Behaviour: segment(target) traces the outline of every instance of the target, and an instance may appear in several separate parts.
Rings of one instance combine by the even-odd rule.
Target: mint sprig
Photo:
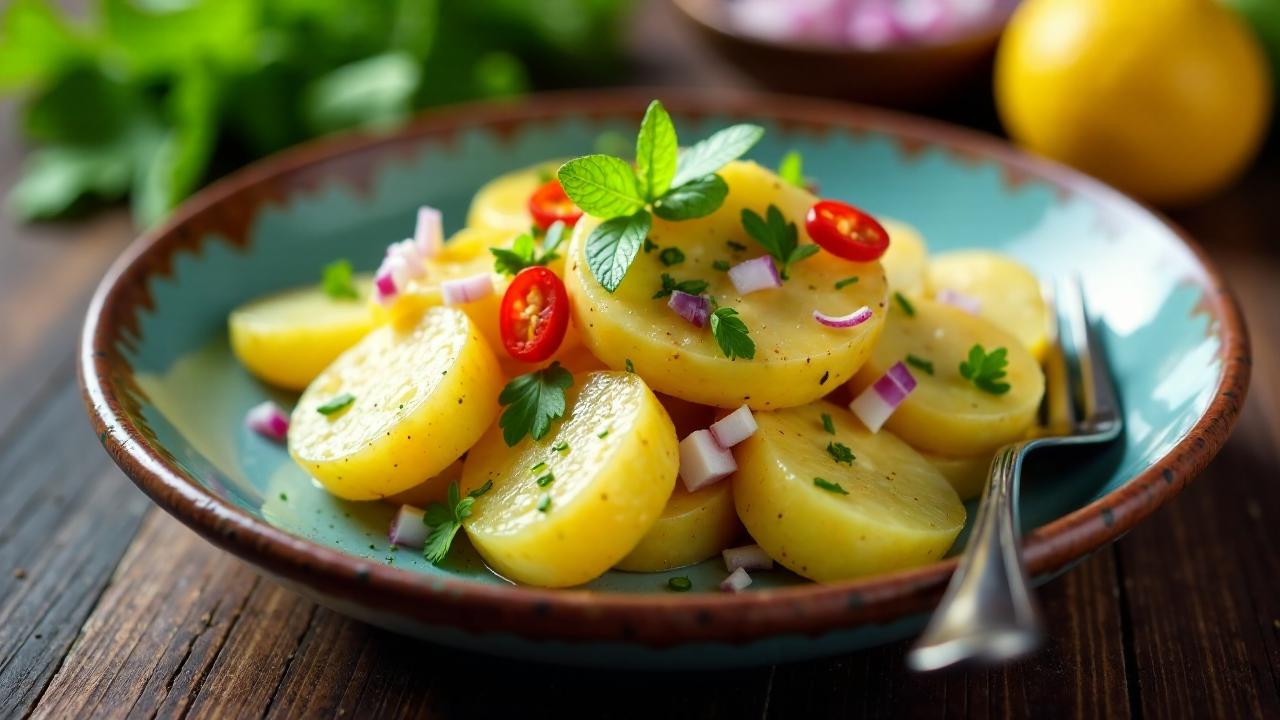
[[[720,131],[680,153],[678,138],[670,117],[660,101],[654,100],[646,110],[637,138],[634,168],[625,160],[609,155],[596,154],[577,158],[562,165],[557,174],[568,197],[586,213],[605,221],[595,228],[586,240],[587,267],[608,292],[616,291],[643,245],[652,222],[651,214],[672,222],[703,217],[721,207],[728,192],[727,184],[715,172],[750,149],[763,136],[763,127],[741,124]]]

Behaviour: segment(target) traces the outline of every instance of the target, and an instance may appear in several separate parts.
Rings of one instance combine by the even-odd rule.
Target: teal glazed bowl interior
[[[415,209],[423,203],[442,208],[448,232],[461,228],[471,195],[489,178],[539,161],[589,152],[603,131],[632,133],[650,97],[663,97],[686,144],[734,121],[761,122],[768,132],[749,157],[769,166],[796,148],[824,194],[916,225],[934,253],[961,248],[995,248],[1027,263],[1046,281],[1079,272],[1101,329],[1122,397],[1127,433],[1113,446],[1097,453],[1047,458],[1031,468],[1021,508],[1030,572],[1044,582],[1126,531],[1188,483],[1222,445],[1238,414],[1248,382],[1248,342],[1238,311],[1214,270],[1180,231],[1141,206],[1079,174],[1023,155],[994,138],[907,116],[827,102],[770,96],[631,92],[546,95],[520,104],[464,106],[431,115],[392,135],[324,140],[266,160],[208,187],[131,247],[104,279],[88,313],[79,361],[86,402],[104,448],[144,492],[207,539],[325,605],[374,624],[459,648],[551,662],[655,668],[748,666],[828,655],[898,639],[919,629],[954,567],[954,556],[926,567],[852,581],[815,585],[781,571],[757,573],[753,587],[735,596],[716,591],[725,569],[718,558],[668,574],[610,573],[585,587],[559,591],[517,587],[491,573],[463,540],[440,568],[387,543],[390,505],[343,502],[325,494],[292,462],[284,449],[246,430],[245,410],[269,397],[289,407],[295,398],[258,383],[233,360],[226,336],[226,315],[238,304],[273,290],[317,282],[323,265],[342,256],[371,271],[388,243],[410,235]],[[673,574],[692,578],[692,593],[666,591]]]

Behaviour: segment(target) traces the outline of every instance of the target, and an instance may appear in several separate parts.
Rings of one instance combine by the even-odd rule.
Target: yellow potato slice
[[[229,315],[228,325],[231,348],[236,357],[252,374],[273,385],[293,390],[302,390],[340,354],[357,342],[372,329],[375,320],[367,302],[371,288],[371,277],[357,277],[354,282],[360,299],[337,299],[329,297],[319,286],[290,290],[259,299],[238,307]]]
[[[943,290],[951,290],[973,298],[981,303],[979,315],[1013,335],[1036,359],[1042,359],[1047,349],[1050,325],[1049,309],[1044,301],[1038,279],[1029,269],[1009,257],[991,251],[968,250],[946,253],[935,257],[928,263],[926,283],[928,294],[934,298]]]
[[[735,448],[739,469],[732,482],[738,515],[754,539],[774,560],[801,575],[819,581],[833,581],[908,568],[939,559],[948,551],[964,524],[966,511],[948,482],[925,458],[889,432],[869,433],[849,411],[824,401],[806,406],[756,414],[758,432]],[[849,447],[856,457],[851,464],[838,463],[826,449],[832,441]],[[817,486],[814,478],[837,484],[847,494]],[[822,414],[831,416],[836,433],[825,432]]]
[[[504,383],[496,358],[465,313],[450,307],[425,310],[416,324],[406,329],[387,324],[373,331],[321,373],[303,393],[292,415],[288,444],[292,458],[336,496],[351,500],[378,499],[409,489],[438,474],[465,452],[493,423],[498,411],[497,397]],[[317,409],[345,393],[355,397],[349,407],[327,416]]]
[[[985,320],[954,307],[925,300],[914,301],[914,315],[909,316],[895,303],[891,309],[886,327],[869,360],[853,380],[855,395],[881,377],[890,367],[910,355],[933,363],[934,375],[912,367],[911,371],[918,384],[889,418],[885,426],[918,449],[933,453],[955,456],[969,456],[989,452],[1022,436],[1035,418],[1044,390],[1044,375],[1036,361],[1013,336]],[[1001,380],[1012,388],[1001,396],[980,390],[958,370],[975,343],[990,352],[1007,347],[1007,376]]]
[[[584,217],[574,230],[565,276],[577,326],[587,347],[611,368],[624,369],[627,359],[655,390],[706,405],[735,408],[745,403],[756,410],[805,404],[831,391],[865,362],[883,324],[886,289],[884,272],[879,263],[851,263],[823,251],[790,267],[790,279],[779,289],[762,290],[740,298],[726,274],[711,267],[714,261],[737,263],[766,253],[742,228],[741,211],[747,207],[762,215],[770,204],[778,206],[788,220],[797,224],[801,244],[809,243],[803,218],[817,198],[753,163],[733,162],[720,171],[730,190],[724,205],[709,217],[681,222],[655,221],[649,237],[661,247],[679,247],[686,260],[670,268],[662,263],[659,252],[639,253],[620,286],[611,294],[596,281],[585,261],[585,240],[598,221]],[[708,328],[697,328],[667,307],[667,298],[653,299],[665,272],[677,280],[707,280],[707,293],[722,306],[737,309],[755,344],[755,359],[727,359]],[[815,308],[832,315],[843,315],[865,305],[873,309],[872,319],[854,328],[834,329],[818,324],[811,315]],[[834,286],[838,280],[856,275],[860,280],[837,291]],[[731,250],[728,240],[747,246],[744,251]]]
[[[984,490],[994,453],[989,452],[974,456],[955,457],[926,453],[921,453],[947,479],[962,501],[966,501],[978,498]]]
[[[476,500],[464,527],[473,545],[495,571],[516,582],[545,587],[577,586],[600,575],[627,555],[656,522],[675,484],[678,467],[678,444],[671,420],[645,383],[634,373],[594,372],[575,377],[573,386],[566,393],[566,412],[538,442],[528,437],[509,449],[497,424],[467,453],[461,489],[465,494],[492,480],[492,488]],[[536,479],[549,474],[555,479],[541,487]]]
[[[482,187],[472,199],[467,218],[467,225],[476,228],[485,228],[517,232],[527,232],[533,224],[533,220],[527,209],[529,199],[535,190],[554,176],[561,161],[549,161],[498,176]]]
[[[620,570],[638,572],[659,572],[697,563],[717,555],[724,549],[733,545],[743,532],[734,507],[731,482],[725,480],[691,493],[678,481],[659,519],[627,556],[614,567]]]
[[[924,287],[924,283],[927,257],[927,247],[923,238],[913,226],[888,218],[878,218],[890,237],[890,245],[880,260],[885,271],[890,292],[895,291],[914,296],[921,293]]]

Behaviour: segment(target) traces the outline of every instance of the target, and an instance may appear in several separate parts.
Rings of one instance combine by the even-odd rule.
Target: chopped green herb
[[[835,434],[835,429],[832,417],[826,413],[822,413],[821,418],[823,426],[826,432],[830,434]]]
[[[328,416],[341,412],[353,404],[355,397],[349,393],[344,392],[317,407],[317,413]]]
[[[602,439],[606,438],[609,434],[610,431],[607,429],[605,430],[600,432],[597,436],[598,438]]]
[[[627,358],[625,361],[625,368],[626,372],[630,373],[634,373],[635,371],[634,365],[631,359]]]
[[[712,264],[713,269],[723,272],[727,272],[731,266],[727,261],[723,260],[715,260]]]
[[[543,241],[543,249],[539,251],[534,239],[530,234],[522,234],[514,240],[510,249],[502,248],[490,248],[489,252],[494,256],[494,272],[513,276],[528,267],[543,266],[560,257],[555,251],[563,241],[565,224],[559,220],[549,227]]]
[[[682,576],[677,576],[669,579],[667,584],[669,589],[676,592],[686,592],[692,588],[692,582],[688,577]]]
[[[665,266],[669,267],[683,263],[686,258],[683,252],[679,248],[671,247],[663,249],[659,254],[659,259]]]
[[[568,451],[570,447],[568,443],[564,441],[561,441],[552,446],[552,450],[556,452],[563,452]]]
[[[920,357],[912,354],[908,354],[905,359],[907,364],[921,370],[929,375],[934,375],[935,371],[934,365],[932,361]]]
[[[803,159],[801,155],[798,151],[790,150],[783,158],[779,165],[778,174],[784,181],[796,187],[805,188],[805,179],[803,173]]]
[[[732,251],[736,252],[740,252],[746,250],[747,246],[741,243],[731,240],[727,240],[726,244]]]
[[[649,238],[645,237],[643,244],[643,251],[647,254],[654,250],[659,248],[658,244]]]
[[[551,505],[551,498],[550,493],[544,493],[539,500],[536,509],[540,512],[547,513]]]
[[[554,481],[554,477],[553,473],[548,473],[541,476],[536,479],[536,484],[541,487],[545,487]]]
[[[976,344],[970,349],[967,361],[961,362],[959,369],[961,376],[972,381],[976,387],[991,394],[1000,395],[1009,391],[1011,386],[1006,382],[999,381],[1006,376],[1007,356],[1007,349],[1003,347],[994,350],[990,353],[986,353],[981,345]]]
[[[895,302],[900,306],[902,310],[908,317],[912,317],[915,315],[915,311],[914,307],[904,295],[900,292],[895,292],[893,295]]]
[[[530,468],[530,474],[537,474],[546,469],[547,465],[545,462],[539,462]]]
[[[833,441],[828,444],[826,449],[829,455],[838,463],[842,463],[851,466],[856,457],[848,446],[838,442]]]
[[[476,497],[492,486],[488,483],[478,491],[474,491],[466,497],[461,497],[457,481],[449,484],[446,504],[433,503],[427,507],[424,516],[424,522],[430,529],[424,545],[423,556],[431,563],[437,565],[447,556],[453,540],[465,519],[471,515],[471,509]]]
[[[325,266],[323,270],[322,281],[322,287],[324,292],[328,297],[336,299],[358,299],[359,295],[353,282],[353,267],[347,259],[339,259]]]
[[[741,213],[741,222],[748,235],[755,239],[778,263],[781,278],[785,280],[788,276],[788,270],[791,265],[815,254],[820,250],[815,244],[798,245],[798,231],[795,223],[787,221],[777,206],[771,204],[767,209],[765,219],[750,209],[743,209]]]
[[[662,273],[661,278],[662,288],[652,296],[655,299],[669,296],[676,290],[693,295],[698,295],[706,291],[708,285],[707,281],[701,280],[691,280],[677,281],[666,273]]]
[[[813,484],[817,487],[833,493],[844,495],[849,495],[848,491],[843,488],[839,483],[828,481],[820,477],[814,477]]]
[[[504,388],[498,398],[500,404],[506,406],[499,420],[507,446],[515,446],[526,434],[539,441],[549,431],[552,420],[560,418],[565,410],[565,390],[573,384],[572,375],[557,362],[553,362],[549,367],[513,378]]]
[[[287,502],[288,498],[287,493],[281,492],[279,495],[279,500]]]
[[[488,492],[493,486],[493,481],[490,479],[479,487],[469,492],[468,496],[474,499],[482,496]]]
[[[710,317],[710,326],[713,335],[725,356],[732,360],[739,357],[750,360],[754,358],[755,350],[755,342],[750,338],[748,329],[735,309],[727,307],[722,307],[715,310]]]
[[[859,282],[859,276],[849,276],[851,277],[844,278],[838,281],[834,285],[835,289],[840,290],[852,284],[855,284]]]

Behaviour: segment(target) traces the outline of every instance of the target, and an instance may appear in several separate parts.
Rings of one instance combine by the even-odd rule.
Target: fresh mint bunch
[[[654,215],[666,220],[677,221],[704,217],[722,206],[729,188],[716,171],[748,151],[763,136],[763,127],[746,124],[733,125],[681,152],[673,122],[660,101],[654,100],[646,110],[637,138],[634,166],[621,158],[599,153],[574,159],[561,166],[557,175],[567,195],[586,213],[604,220],[586,240],[586,263],[596,279],[610,293],[617,289],[646,240]]]

